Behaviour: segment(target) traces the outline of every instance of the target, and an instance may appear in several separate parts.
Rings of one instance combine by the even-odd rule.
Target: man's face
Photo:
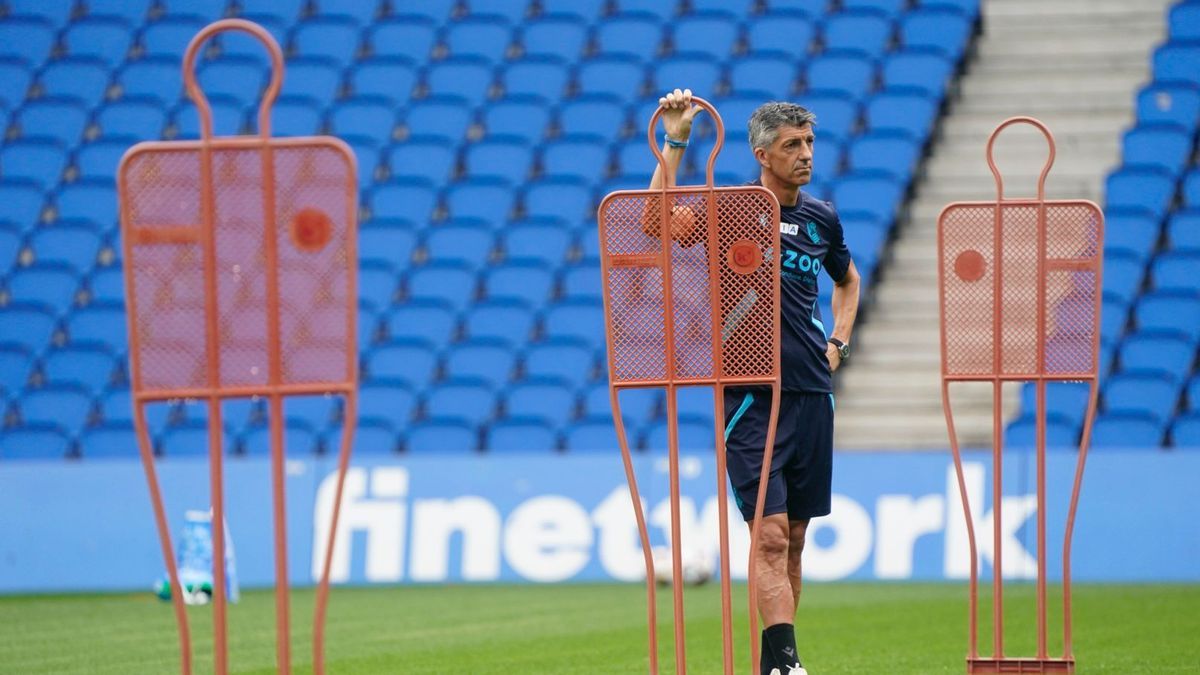
[[[812,164],[815,135],[810,123],[799,126],[780,126],[776,140],[767,148],[755,148],[754,153],[760,164],[782,183],[798,187],[809,183],[812,175]]]

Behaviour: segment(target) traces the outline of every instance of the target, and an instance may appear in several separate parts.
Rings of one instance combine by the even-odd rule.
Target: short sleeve
[[[826,273],[836,282],[840,282],[848,271],[851,261],[851,254],[845,242],[844,234],[841,222],[835,210],[831,207],[830,230],[828,238],[829,242],[829,247],[823,262]]]

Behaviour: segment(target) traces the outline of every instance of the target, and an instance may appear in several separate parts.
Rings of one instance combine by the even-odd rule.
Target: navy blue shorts
[[[789,520],[799,520],[828,515],[831,509],[831,493],[834,402],[831,394],[794,392],[782,392],[775,443],[763,515],[787,513]],[[760,479],[770,410],[770,391],[748,391],[744,389],[727,389],[725,395],[727,468],[737,505],[746,521],[753,519]]]

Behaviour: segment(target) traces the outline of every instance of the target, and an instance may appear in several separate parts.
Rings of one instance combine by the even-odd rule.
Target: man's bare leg
[[[757,584],[757,606],[763,622],[761,672],[766,673],[802,672],[796,649],[793,623],[796,605],[796,588],[790,577],[790,566],[791,526],[785,514],[774,514],[763,518],[755,551],[754,571]]]
[[[809,523],[808,519],[789,521],[789,543],[787,565],[787,571],[792,590],[793,600],[793,610],[798,609],[802,581],[801,574],[801,560],[806,538],[806,531]]]

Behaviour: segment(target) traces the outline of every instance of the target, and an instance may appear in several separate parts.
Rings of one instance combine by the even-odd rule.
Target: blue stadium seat
[[[1109,174],[1106,183],[1106,205],[1108,209],[1119,207],[1142,208],[1157,219],[1163,216],[1175,191],[1175,180],[1169,173],[1161,169],[1149,167],[1126,167]]]
[[[472,267],[457,263],[439,263],[435,262],[412,271],[407,280],[407,291],[409,299],[418,300],[442,300],[460,310],[473,300],[476,293],[476,278]]]
[[[25,391],[20,398],[20,418],[23,424],[53,426],[73,438],[89,423],[93,410],[93,400],[90,391],[80,386],[52,384],[38,389]]]
[[[166,428],[161,436],[160,445],[161,455],[167,458],[176,457],[208,457],[210,447],[210,437],[207,422],[188,422],[180,425]],[[235,449],[232,436],[231,430],[226,427],[222,429],[221,446],[225,455],[232,454]]]
[[[358,420],[371,420],[384,424],[397,431],[404,429],[410,424],[417,407],[417,398],[414,390],[402,381],[382,378],[373,378],[360,385],[358,401]]]
[[[284,23],[292,23],[299,19],[303,14],[307,0],[238,0],[240,14],[246,14],[270,17]]]
[[[569,252],[572,240],[572,234],[563,221],[552,218],[544,218],[523,221],[515,223],[504,231],[502,237],[503,247],[506,257],[513,259],[524,259],[537,260],[551,266],[561,264]]]
[[[844,11],[833,15],[825,22],[823,31],[824,45],[827,50],[842,50],[857,51],[870,58],[877,59],[881,57],[889,45],[894,31],[892,20],[886,15],[873,11]]]
[[[602,305],[598,300],[578,299],[580,300],[568,299],[549,306],[546,311],[544,321],[547,336],[579,339],[598,345],[603,344],[605,331]]]
[[[739,36],[739,28],[737,19],[724,12],[694,12],[673,22],[672,43],[675,53],[693,53],[709,55],[719,61],[727,60],[737,44]]]
[[[541,0],[540,5],[544,14],[561,14],[576,17],[585,21],[592,21],[598,18],[604,11],[607,5],[607,0]]]
[[[36,426],[25,426],[0,431],[0,460],[43,459],[59,460],[65,458],[72,449],[72,444],[69,438],[60,431],[52,427]]]
[[[58,263],[45,263],[17,269],[8,279],[7,286],[9,301],[14,304],[39,306],[56,314],[61,314],[74,303],[80,286],[79,274],[74,268]]]
[[[100,110],[96,117],[100,132],[105,136],[113,136],[139,140],[156,140],[161,138],[167,119],[166,111],[158,100],[149,96],[139,95],[126,97],[119,101],[111,103]]]
[[[115,66],[124,61],[129,50],[132,32],[124,21],[104,18],[94,18],[76,22],[64,31],[62,38],[67,54],[74,57],[91,57]]]
[[[895,18],[909,7],[909,0],[842,0],[841,5],[844,10],[867,10],[882,14],[890,18]]]
[[[117,379],[119,370],[117,362],[110,350],[104,346],[73,346],[51,350],[44,356],[41,365],[41,373],[46,383],[53,385],[68,385],[78,387],[95,394],[105,389]]]
[[[885,90],[870,99],[866,105],[866,126],[869,131],[896,131],[906,133],[919,142],[923,142],[929,135],[937,115],[937,103],[924,95],[906,90],[889,91]],[[825,125],[823,116],[820,120],[820,126]]]
[[[1200,171],[1194,168],[1185,175],[1182,188],[1183,205],[1188,209],[1200,208]]]
[[[1056,449],[1074,450],[1078,448],[1079,429],[1077,425],[1056,417],[1048,417],[1046,424],[1046,446],[1047,450]],[[1006,425],[1004,440],[1006,448],[1032,448],[1036,446],[1036,422],[1033,416],[1025,414]]]
[[[747,30],[748,53],[752,55],[764,55],[769,54],[794,59],[806,58],[816,32],[815,24],[811,16],[802,11],[786,11],[773,11],[748,21]]]
[[[720,63],[714,56],[692,52],[677,52],[676,56],[656,61],[652,73],[653,88],[657,92],[665,92],[685,82],[695,95],[710,99],[717,93],[722,79],[722,68]]]
[[[102,424],[119,425],[133,427],[133,405],[129,389],[125,388],[116,388],[101,394],[97,400],[98,421]],[[178,413],[179,405],[172,402],[153,402],[144,406],[148,430],[152,436],[158,435]]]
[[[428,300],[424,301],[411,301],[393,308],[388,314],[386,320],[387,335],[391,338],[415,339],[427,341],[432,344],[443,344],[455,338],[457,319],[455,312],[448,304],[439,300]]]
[[[16,227],[18,231],[28,231],[41,220],[45,197],[40,184],[28,179],[22,179],[6,175],[0,181],[0,203],[5,204],[4,214],[0,214],[0,222],[7,222]],[[0,168],[7,166],[2,150],[0,150]],[[9,157],[22,158],[18,155]]]
[[[595,367],[595,358],[593,350],[578,340],[566,339],[551,339],[544,342],[532,344],[524,354],[524,372],[527,377],[549,378],[562,380],[577,388],[592,379],[592,372]]]
[[[713,426],[698,421],[681,419],[678,423],[678,445],[681,452],[696,453],[694,452],[711,453],[715,443]],[[668,445],[668,430],[666,421],[659,421],[651,424],[647,429],[644,435],[643,444],[648,451],[666,453]]]
[[[453,143],[457,143],[462,140],[472,120],[471,104],[461,98],[450,96],[448,97],[433,97],[413,103],[409,109],[404,121],[408,133],[440,138]]]
[[[1193,413],[1180,416],[1176,418],[1171,430],[1171,436],[1174,447],[1182,449],[1200,449],[1200,413]]]
[[[364,355],[365,369],[370,380],[376,380],[384,378],[398,380],[413,388],[423,387],[432,380],[437,361],[433,344],[425,340],[413,339],[393,339],[370,350]]]
[[[425,238],[424,251],[428,260],[441,264],[459,264],[471,269],[483,268],[488,262],[495,247],[495,236],[488,228],[464,224],[458,225],[450,224],[429,231]]]
[[[1195,273],[1200,267],[1200,253],[1182,252],[1164,252],[1153,261],[1151,275],[1153,287],[1159,291],[1175,292],[1200,296],[1200,277]]]
[[[525,419],[533,419],[554,428],[560,428],[566,425],[573,416],[576,402],[573,389],[562,382],[556,380],[535,378],[518,383],[509,388],[505,398],[504,409],[507,416]]]
[[[1143,262],[1148,259],[1159,237],[1158,223],[1142,210],[1114,209],[1105,214],[1106,225],[1104,246],[1106,257],[1133,259]]]
[[[1200,412],[1200,373],[1195,373],[1186,386],[1186,409],[1195,412]]]
[[[322,17],[318,16],[304,21],[291,34],[291,49],[293,53],[308,56],[328,57],[344,67],[351,62],[360,45],[360,28],[357,22],[345,17]]]
[[[1200,3],[1183,1],[1175,3],[1168,13],[1168,34],[1171,41],[1200,40]]]
[[[490,452],[542,452],[546,450],[557,450],[559,442],[555,428],[532,419],[515,418],[499,421],[489,427],[484,439],[484,449]]]
[[[428,59],[436,41],[436,27],[433,21],[412,16],[405,16],[401,18],[395,17],[374,23],[369,33],[368,42],[372,54],[376,57],[395,57],[414,63],[423,63]]]
[[[354,431],[352,440],[353,456],[364,454],[384,455],[398,452],[400,447],[400,436],[389,427],[373,420],[363,420],[358,423]],[[321,440],[321,447],[331,453],[339,450],[342,439],[344,427],[339,424],[331,427],[327,430]]]
[[[709,427],[711,436],[713,427],[714,415],[714,393],[711,387],[701,386],[703,387],[682,387],[677,389],[676,396],[677,414],[682,418],[687,417],[694,421],[703,420]],[[664,395],[663,407],[665,415],[666,405],[666,400]]]
[[[14,18],[5,19],[0,25],[0,58],[8,58],[17,59],[32,66],[43,63],[53,47],[55,40],[55,28],[45,20],[31,17],[27,18]]]
[[[664,405],[664,392],[660,389],[626,389],[619,394],[619,403],[623,419],[628,427],[636,427],[658,416]],[[583,412],[590,418],[606,419],[611,427],[613,419],[609,386],[602,382],[589,387],[583,395]]]
[[[137,41],[143,56],[155,58],[161,57],[165,58],[180,59],[190,41],[204,26],[205,22],[196,17],[187,16],[177,17],[168,16],[148,24],[141,31]]]
[[[1170,249],[1179,252],[1200,252],[1200,211],[1196,210],[1176,211],[1171,217],[1167,227],[1168,242]]]
[[[587,419],[567,427],[565,434],[565,444],[569,452],[602,452],[619,454],[619,441],[611,418],[596,417]],[[629,441],[632,445],[635,439],[631,430],[626,429],[629,435]]]
[[[582,300],[603,301],[602,274],[599,264],[592,262],[583,262],[569,267],[564,271],[562,279],[562,290],[564,298]]]
[[[32,72],[29,66],[14,58],[0,56],[0,103],[8,108],[15,109],[25,100],[26,94],[32,79]],[[0,25],[0,30],[3,30],[3,25]]]
[[[562,134],[578,136],[594,136],[605,139],[614,138],[621,134],[626,123],[627,117],[626,110],[620,99],[610,96],[585,94],[562,103],[558,115],[558,121]]]
[[[376,57],[362,63],[352,70],[349,79],[351,88],[355,96],[367,96],[388,101],[395,106],[407,104],[418,81],[418,70],[415,65],[400,57]]]
[[[224,97],[210,96],[209,101],[212,111],[212,133],[217,136],[238,134],[243,130],[245,119],[245,111],[236,101]],[[173,117],[173,124],[176,130],[176,140],[197,139],[201,136],[200,122],[196,108],[189,101],[176,108]]]
[[[405,142],[394,147],[388,160],[389,172],[392,177],[424,179],[436,185],[446,183],[456,172],[456,159],[454,149],[438,138],[417,136],[409,139]]]
[[[513,346],[523,345],[529,342],[534,327],[535,313],[527,303],[511,300],[490,300],[475,304],[469,309],[464,321],[465,335],[468,339],[492,339],[504,341]]]
[[[1123,160],[1126,165],[1141,165],[1159,167],[1177,176],[1190,156],[1192,148],[1192,133],[1190,127],[1186,132],[1172,123],[1143,124],[1127,132],[1123,139]]]
[[[27,103],[15,117],[12,123],[20,129],[22,137],[53,139],[68,147],[76,146],[80,141],[87,123],[88,114],[83,104],[75,99],[69,98],[46,98]]]
[[[7,344],[0,344],[0,392],[7,391],[16,392],[26,385],[32,370],[33,356],[30,350],[16,345]],[[3,397],[0,395],[0,404],[3,404]]]
[[[136,434],[131,426],[123,424],[101,425],[95,428],[84,430],[79,442],[81,455],[87,460],[104,459],[133,459],[139,457],[140,451]]]
[[[1120,348],[1120,359],[1122,371],[1132,371],[1140,373],[1154,373],[1166,379],[1177,380],[1191,372],[1196,353],[1196,345],[1176,334],[1138,333],[1125,339]]]
[[[457,378],[474,378],[490,384],[493,388],[501,388],[511,379],[515,363],[515,356],[510,345],[503,340],[489,339],[476,339],[450,346],[445,356],[445,372],[448,377]]]
[[[510,261],[505,264],[488,270],[484,278],[484,294],[488,299],[495,300],[506,299],[524,302],[532,306],[541,306],[547,301],[553,288],[553,273],[547,265],[538,261]]]
[[[1077,430],[1085,418],[1090,388],[1087,383],[1051,382],[1046,385],[1046,408],[1048,417],[1053,417],[1068,423],[1071,428]],[[1036,415],[1036,387],[1031,383],[1027,383],[1021,387],[1021,405],[1022,417]]]
[[[954,62],[958,61],[965,50],[971,31],[971,19],[960,13],[946,8],[932,7],[927,9],[919,8],[908,13],[901,19],[900,30],[901,43],[907,48],[931,48],[939,51]]]
[[[7,0],[5,8],[9,16],[19,16],[27,18],[38,18],[54,26],[63,26],[69,22],[75,9],[74,3],[66,2],[54,2],[48,3],[35,0]]]
[[[443,43],[451,57],[477,57],[494,62],[503,60],[512,38],[510,26],[506,22],[489,18],[468,17],[451,23],[444,32]]]
[[[731,65],[728,78],[731,94],[762,99],[778,99],[788,97],[795,89],[797,73],[796,61],[792,58],[774,54],[762,54],[739,59]]]
[[[289,424],[283,428],[283,445],[286,456],[300,458],[317,454],[320,447],[320,439],[316,431],[307,427]],[[270,455],[271,447],[271,440],[269,428],[265,427],[256,427],[246,431],[238,437],[237,444],[245,455],[250,456],[266,457]]]
[[[862,212],[884,223],[890,223],[902,192],[902,187],[891,178],[883,174],[862,172],[844,176],[833,189],[833,203],[843,215],[855,212]]]
[[[562,98],[569,80],[569,70],[567,64],[557,57],[529,57],[509,64],[501,72],[500,81],[507,96],[517,96],[535,97],[545,102],[556,102]]]
[[[873,89],[876,70],[875,62],[857,52],[844,50],[824,52],[810,61],[806,73],[807,90],[840,92],[854,99],[862,99]]]
[[[8,225],[0,221],[0,269],[6,270],[12,267],[16,262],[22,248],[21,235],[20,231],[15,224]]]
[[[435,23],[442,23],[452,16],[459,4],[459,0],[424,0],[420,2],[404,3],[402,10],[403,20],[409,20],[409,15],[420,17]]]
[[[342,400],[340,396],[310,395],[290,396],[283,401],[284,420],[288,426],[301,426],[317,431],[331,424],[342,421]]]
[[[542,171],[545,176],[556,178],[575,178],[591,183],[597,182],[608,173],[609,160],[607,143],[586,136],[584,137],[564,137],[547,144],[543,151],[541,159]]]
[[[445,194],[446,205],[451,218],[460,219],[476,219],[494,228],[501,226],[508,218],[515,203],[514,189],[508,181],[491,179],[476,179],[469,182],[463,182],[450,187]]]
[[[529,14],[532,3],[527,0],[470,0],[464,4],[468,13],[472,17],[482,16],[491,17],[497,19],[502,19],[514,25],[519,24]]]
[[[636,58],[627,56],[607,56],[592,58],[581,63],[577,72],[577,82],[579,91],[589,94],[607,94],[627,102],[632,101],[638,97],[645,85],[646,69],[642,62]]]
[[[132,62],[119,71],[116,79],[123,97],[147,97],[155,100],[164,106],[174,105],[182,96],[182,85],[177,57],[156,56]]]
[[[282,97],[300,97],[313,101],[321,108],[327,108],[333,103],[341,85],[341,66],[332,59],[305,55],[288,59],[286,66],[287,75],[281,90]]]
[[[0,150],[0,165],[3,169],[6,182],[16,179],[25,179],[33,182],[43,188],[48,188],[58,183],[64,168],[66,156],[65,149],[60,142],[52,139],[25,139],[7,142]]]
[[[478,433],[474,428],[452,420],[440,420],[432,419],[414,425],[409,432],[406,444],[406,452],[418,454],[454,454],[471,453],[478,449],[479,441]]]
[[[356,135],[345,135],[340,138],[349,145],[355,156],[357,164],[357,177],[360,190],[366,190],[376,183],[376,178],[379,174],[382,157],[382,148],[386,143],[375,138]]]
[[[524,208],[527,216],[538,218],[545,217],[559,219],[573,225],[586,218],[594,217],[594,206],[591,192],[586,181],[576,178],[548,177],[531,184],[524,194]]]
[[[1099,416],[1094,426],[1091,446],[1096,449],[1118,448],[1128,448],[1137,449],[1156,448],[1162,445],[1164,428],[1161,421],[1145,414],[1106,414]]]
[[[661,0],[615,0],[612,8],[615,14],[627,14],[644,15],[648,18],[652,18],[658,21],[663,22],[670,20],[677,14],[677,7],[679,3],[669,0],[665,2]]]
[[[848,158],[850,171],[875,171],[890,174],[903,185],[909,183],[919,158],[920,146],[906,134],[901,132],[871,132],[858,137],[849,145]]]
[[[643,14],[625,14],[608,19],[600,23],[596,28],[595,37],[598,53],[605,56],[622,56],[631,57],[643,62],[650,62],[659,52],[662,39],[662,30],[659,20],[654,16]]]
[[[1184,294],[1164,292],[1152,292],[1141,296],[1135,311],[1135,317],[1139,329],[1179,333],[1194,343],[1200,340],[1200,297],[1193,294]]]
[[[281,96],[272,108],[271,132],[273,136],[309,136],[321,133],[323,122],[323,108],[315,99],[293,95]],[[252,132],[258,132],[257,112],[251,117],[249,127]]]
[[[259,61],[246,57],[227,57],[215,61],[204,63],[199,69],[198,77],[200,85],[207,96],[220,95],[238,101],[242,106],[256,105],[267,82],[267,71]]]
[[[528,143],[519,137],[508,137],[497,135],[491,135],[486,139],[468,146],[464,153],[464,173],[472,179],[499,179],[514,184],[524,183],[530,174],[533,162],[533,150]]]
[[[136,140],[122,138],[101,140],[84,145],[75,156],[74,165],[78,171],[79,178],[84,181],[97,181],[101,183],[114,184],[118,165],[122,156]]]
[[[395,270],[389,265],[376,260],[367,259],[359,261],[359,282],[358,287],[360,303],[378,311],[385,310],[397,300],[399,286],[399,277]]]
[[[42,96],[56,98],[68,98],[76,100],[89,108],[94,106],[104,98],[111,78],[111,71],[107,64],[94,59],[82,58],[65,58],[51,63],[44,68],[38,78],[42,91]]]
[[[118,206],[115,191],[110,180],[85,180],[71,184],[61,190],[55,201],[54,227],[35,232],[31,240],[36,260],[60,260],[76,266],[79,270],[86,271],[96,260],[101,244],[96,232],[114,228],[118,220]],[[87,223],[88,227],[72,227],[66,223]]]
[[[496,136],[518,139],[529,145],[539,142],[545,134],[550,118],[550,111],[548,106],[541,98],[529,96],[511,96],[486,107],[483,113],[483,125],[489,138]]]
[[[1142,89],[1137,98],[1137,121],[1141,124],[1156,124],[1160,123],[1173,124],[1187,130],[1194,129],[1200,119],[1200,91],[1180,83],[1168,82],[1153,82]]]
[[[369,201],[373,218],[399,219],[414,224],[422,226],[429,221],[436,203],[436,192],[428,180],[410,179],[406,180],[393,180],[372,190]],[[360,171],[366,170],[360,164]]]
[[[1135,256],[1125,253],[1112,252],[1105,257],[1105,265],[1103,281],[1103,290],[1106,296],[1119,300],[1123,303],[1129,303],[1138,295],[1144,275],[1144,262]]]
[[[524,24],[521,30],[520,41],[525,56],[560,58],[570,62],[577,61],[587,40],[587,24],[578,18],[568,15],[545,15]]]
[[[1153,70],[1153,81],[1180,81],[1200,85],[1200,44],[1195,40],[1185,42],[1169,42],[1156,49],[1152,56]]]
[[[495,406],[495,396],[493,388],[487,381],[470,378],[452,378],[437,385],[426,397],[424,403],[425,414],[431,418],[457,421],[469,426],[477,427],[492,419]]]
[[[267,420],[267,406],[264,400],[253,398],[235,398],[222,401],[222,420],[235,430],[242,430],[265,425]]]
[[[153,0],[88,0],[86,4],[86,16],[90,18],[99,17],[106,17],[118,19],[134,26],[139,25],[147,19]]]
[[[494,77],[492,64],[487,60],[475,57],[456,57],[437,62],[427,69],[425,78],[429,94],[435,96],[451,96],[460,98],[475,106],[481,104],[488,95]]]
[[[114,266],[109,268],[97,268],[92,271],[87,281],[87,288],[91,302],[110,302],[120,306],[124,306],[124,280],[122,271]]]
[[[393,270],[402,270],[410,265],[413,253],[417,245],[417,234],[409,223],[376,219],[362,225],[359,230],[359,253],[360,263],[368,261],[386,266]]]
[[[953,62],[939,50],[928,48],[908,48],[887,57],[882,66],[882,82],[885,90],[910,90],[923,93],[939,103],[944,96],[947,84],[954,72]]]
[[[1146,373],[1121,373],[1111,376],[1104,387],[1103,396],[1106,413],[1134,413],[1148,415],[1160,421],[1168,420],[1173,416],[1179,396],[1180,388],[1177,375],[1168,376]]]
[[[382,146],[392,139],[397,120],[394,105],[385,98],[359,96],[336,104],[330,115],[331,130],[335,135],[344,136],[350,134],[369,138]]]

